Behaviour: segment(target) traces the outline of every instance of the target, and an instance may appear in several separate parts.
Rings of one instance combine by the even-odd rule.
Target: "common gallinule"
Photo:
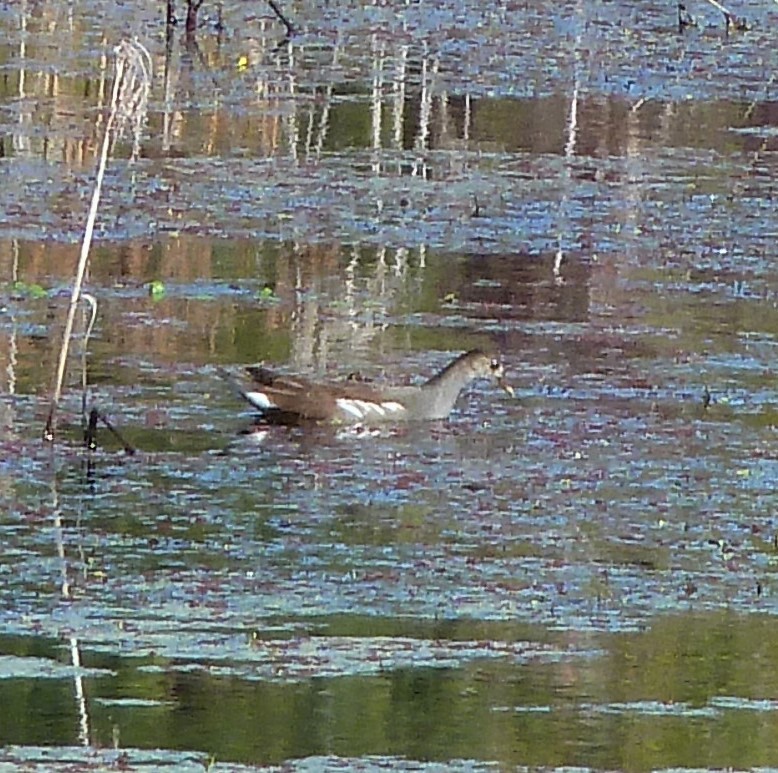
[[[341,382],[314,382],[300,377],[280,375],[260,366],[246,368],[254,382],[247,386],[235,384],[239,393],[262,413],[262,418],[271,423],[296,424],[303,422],[321,422],[337,424],[369,424],[404,421],[437,420],[448,418],[462,389],[475,379],[490,379],[511,395],[515,392],[504,380],[504,371],[501,362],[480,350],[472,350],[460,356],[423,384],[416,386],[382,386],[352,378]]]

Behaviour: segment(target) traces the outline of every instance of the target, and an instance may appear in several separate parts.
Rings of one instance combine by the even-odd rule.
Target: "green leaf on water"
[[[257,299],[265,301],[277,301],[280,299],[276,295],[273,288],[267,285],[266,284],[257,294]]]
[[[160,300],[164,297],[166,293],[166,289],[165,285],[162,281],[158,280],[153,280],[149,285],[149,294],[154,301]]]
[[[15,281],[12,286],[13,294],[19,297],[33,299],[40,299],[46,297],[48,293],[41,285],[34,283],[28,283],[21,281]]]

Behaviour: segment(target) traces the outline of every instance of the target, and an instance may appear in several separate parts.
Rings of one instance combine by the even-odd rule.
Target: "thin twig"
[[[90,451],[94,451],[97,446],[97,427],[98,421],[101,421],[105,426],[115,437],[123,447],[126,454],[129,456],[135,455],[136,450],[101,412],[96,408],[92,408],[89,415],[89,419],[87,427],[84,433],[84,446]]]
[[[82,397],[82,416],[85,421],[86,418],[87,394],[88,383],[87,382],[87,363],[88,343],[93,329],[97,314],[97,301],[95,297],[88,293],[83,293],[82,298],[90,307],[91,315],[85,331],[82,346],[81,355]]]
[[[95,450],[97,445],[96,441],[97,431],[97,427],[99,416],[98,410],[94,408],[90,411],[87,425],[84,431],[84,446],[90,451]]]
[[[110,432],[111,432],[122,445],[125,452],[129,457],[137,453],[135,449],[111,423],[104,414],[98,412],[99,418]]]
[[[269,5],[276,15],[286,28],[288,37],[295,35],[296,31],[292,23],[288,20],[274,0],[267,0]]]
[[[202,4],[203,0],[187,0],[187,15],[185,27],[187,33],[192,33],[196,31],[197,27],[197,15]]]

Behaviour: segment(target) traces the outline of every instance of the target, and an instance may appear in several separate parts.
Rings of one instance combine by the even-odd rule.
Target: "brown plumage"
[[[301,377],[281,375],[261,366],[246,368],[253,380],[253,384],[238,387],[240,394],[262,413],[264,419],[273,423],[295,424],[308,421],[341,424],[369,424],[404,421],[446,419],[450,413],[460,392],[472,381],[480,378],[492,380],[512,396],[513,390],[504,380],[503,366],[499,361],[479,350],[472,350],[456,359],[440,372],[421,385],[415,386],[381,386],[368,382],[352,379],[341,382],[314,382]]]

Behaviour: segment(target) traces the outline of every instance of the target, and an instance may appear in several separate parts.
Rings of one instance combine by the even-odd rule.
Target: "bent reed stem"
[[[108,159],[116,137],[121,135],[126,125],[131,123],[134,137],[133,158],[137,155],[140,133],[145,117],[151,80],[151,60],[148,52],[140,43],[123,41],[116,47],[116,73],[113,86],[109,115],[106,123],[94,187],[87,219],[61,343],[51,404],[43,434],[43,439],[52,443],[55,435],[57,410],[61,397],[69,349],[78,303],[82,296],[82,287],[86,272]]]

